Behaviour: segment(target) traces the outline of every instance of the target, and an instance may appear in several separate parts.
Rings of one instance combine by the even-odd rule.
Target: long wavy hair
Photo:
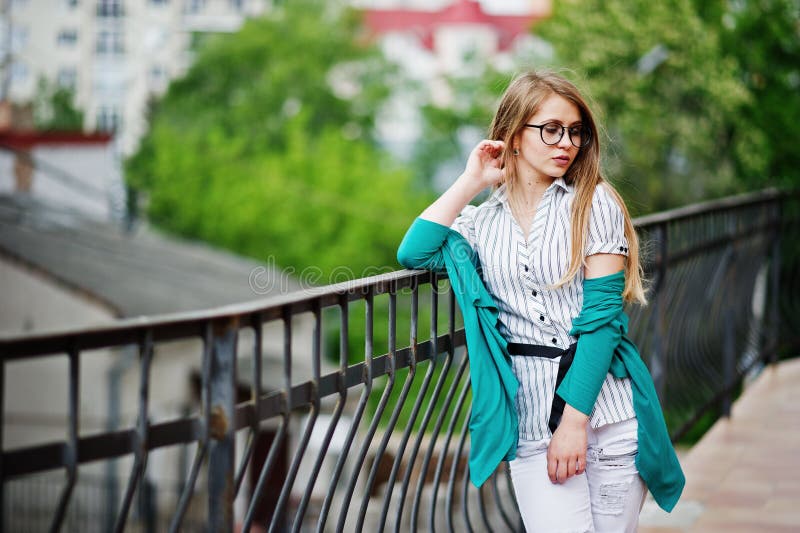
[[[574,187],[575,194],[571,215],[571,255],[568,270],[555,287],[561,286],[573,279],[585,262],[584,251],[587,247],[588,227],[593,196],[597,186],[602,183],[619,205],[624,216],[624,233],[628,243],[628,254],[625,264],[625,285],[623,296],[624,301],[647,304],[643,286],[643,271],[640,263],[639,242],[628,211],[620,195],[603,177],[600,166],[600,140],[596,123],[589,107],[574,84],[558,74],[550,71],[536,72],[531,71],[519,76],[512,81],[503,95],[489,130],[489,139],[503,141],[507,147],[513,146],[515,141],[522,133],[528,119],[537,112],[544,100],[555,93],[573,103],[579,111],[583,127],[589,129],[590,141],[579,149],[577,156],[564,176],[564,181]],[[516,160],[511,150],[506,149],[502,156],[502,165],[506,169],[505,182],[510,203],[515,214],[522,203]]]

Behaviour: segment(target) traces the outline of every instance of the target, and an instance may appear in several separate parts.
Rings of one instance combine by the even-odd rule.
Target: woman
[[[671,511],[683,488],[683,475],[671,446],[650,375],[627,336],[627,318],[622,310],[623,301],[645,303],[636,233],[622,199],[601,176],[599,135],[591,111],[575,86],[558,74],[530,72],[515,79],[504,93],[490,129],[489,139],[481,141],[470,153],[464,173],[416,219],[397,253],[401,263],[410,268],[446,269],[452,280],[475,266],[497,309],[488,321],[495,320],[505,349],[498,365],[476,366],[490,359],[492,350],[473,340],[492,338],[477,320],[465,320],[473,379],[473,415],[491,419],[498,406],[483,408],[485,398],[509,389],[513,422],[499,432],[516,432],[511,448],[488,460],[489,473],[500,459],[507,458],[519,507],[527,532],[584,531],[634,532],[648,487],[661,507]],[[481,300],[463,280],[454,285],[462,310]],[[471,421],[472,448],[497,448],[482,441],[495,430],[477,431]],[[495,187],[491,197],[476,208],[468,203],[486,187]],[[467,242],[470,259],[458,258],[456,241]],[[480,468],[488,459],[470,457],[470,470]],[[487,372],[503,387],[486,385]],[[503,376],[504,360],[513,372]],[[476,387],[476,368],[484,382]]]

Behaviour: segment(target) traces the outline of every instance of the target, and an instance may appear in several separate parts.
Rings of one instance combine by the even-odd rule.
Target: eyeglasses
[[[591,134],[589,129],[583,127],[582,125],[567,127],[555,122],[549,122],[541,125],[525,124],[525,127],[536,128],[540,129],[540,135],[543,142],[547,145],[555,145],[559,143],[563,137],[565,131],[567,130],[571,144],[578,148],[588,145],[591,140]]]

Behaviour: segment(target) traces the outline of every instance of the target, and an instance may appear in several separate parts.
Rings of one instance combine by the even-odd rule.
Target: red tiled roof
[[[484,12],[479,2],[472,0],[458,0],[439,11],[428,11],[401,9],[390,9],[386,10],[374,9],[365,10],[365,23],[372,31],[379,34],[395,31],[402,31],[415,34],[426,48],[433,49],[433,31],[438,27],[443,25],[476,24],[489,26],[495,29],[499,36],[499,49],[507,49],[518,35],[526,33],[533,23],[549,15],[543,12],[522,15],[494,15]]]
[[[76,145],[107,144],[112,140],[112,135],[107,133],[100,133],[86,134],[79,132],[33,132],[26,131],[22,132],[4,132],[0,133],[0,144],[9,147],[17,149],[29,149],[35,146],[70,144]]]

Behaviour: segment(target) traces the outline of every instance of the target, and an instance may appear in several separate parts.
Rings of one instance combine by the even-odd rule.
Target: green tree
[[[387,92],[387,81],[394,72],[375,50],[362,43],[360,21],[353,10],[335,8],[320,0],[297,0],[277,9],[267,17],[250,21],[237,33],[204,40],[187,75],[171,85],[165,98],[154,106],[150,130],[139,150],[127,163],[127,181],[148,195],[147,215],[152,222],[170,231],[211,242],[263,260],[273,259],[279,267],[289,267],[320,284],[375,272],[375,267],[395,267],[395,250],[409,223],[428,199],[412,187],[411,173],[384,153],[374,143],[372,116]]]
[[[83,126],[83,112],[74,105],[74,91],[51,83],[41,77],[39,81],[33,107],[34,123],[36,128],[41,131],[80,131]]]
[[[738,127],[743,110],[754,104],[753,96],[743,81],[738,62],[725,52],[719,32],[699,16],[692,0],[669,0],[661,2],[642,0],[563,0],[554,4],[553,16],[536,27],[536,32],[554,47],[557,62],[574,70],[584,79],[579,83],[595,103],[607,132],[605,166],[612,180],[623,192],[635,213],[648,212],[731,192],[741,187],[736,180],[741,172],[763,172],[766,167],[766,156],[751,150],[759,132]]]
[[[795,0],[743,0],[727,2],[719,1],[710,2],[696,0],[697,9],[707,24],[719,32],[724,51],[737,61],[743,81],[753,96],[744,107],[737,125],[737,134],[749,140],[747,144],[740,145],[741,153],[737,154],[741,179],[751,187],[773,185],[797,187],[800,183],[800,154],[796,147],[796,140],[800,134],[800,4]]]

